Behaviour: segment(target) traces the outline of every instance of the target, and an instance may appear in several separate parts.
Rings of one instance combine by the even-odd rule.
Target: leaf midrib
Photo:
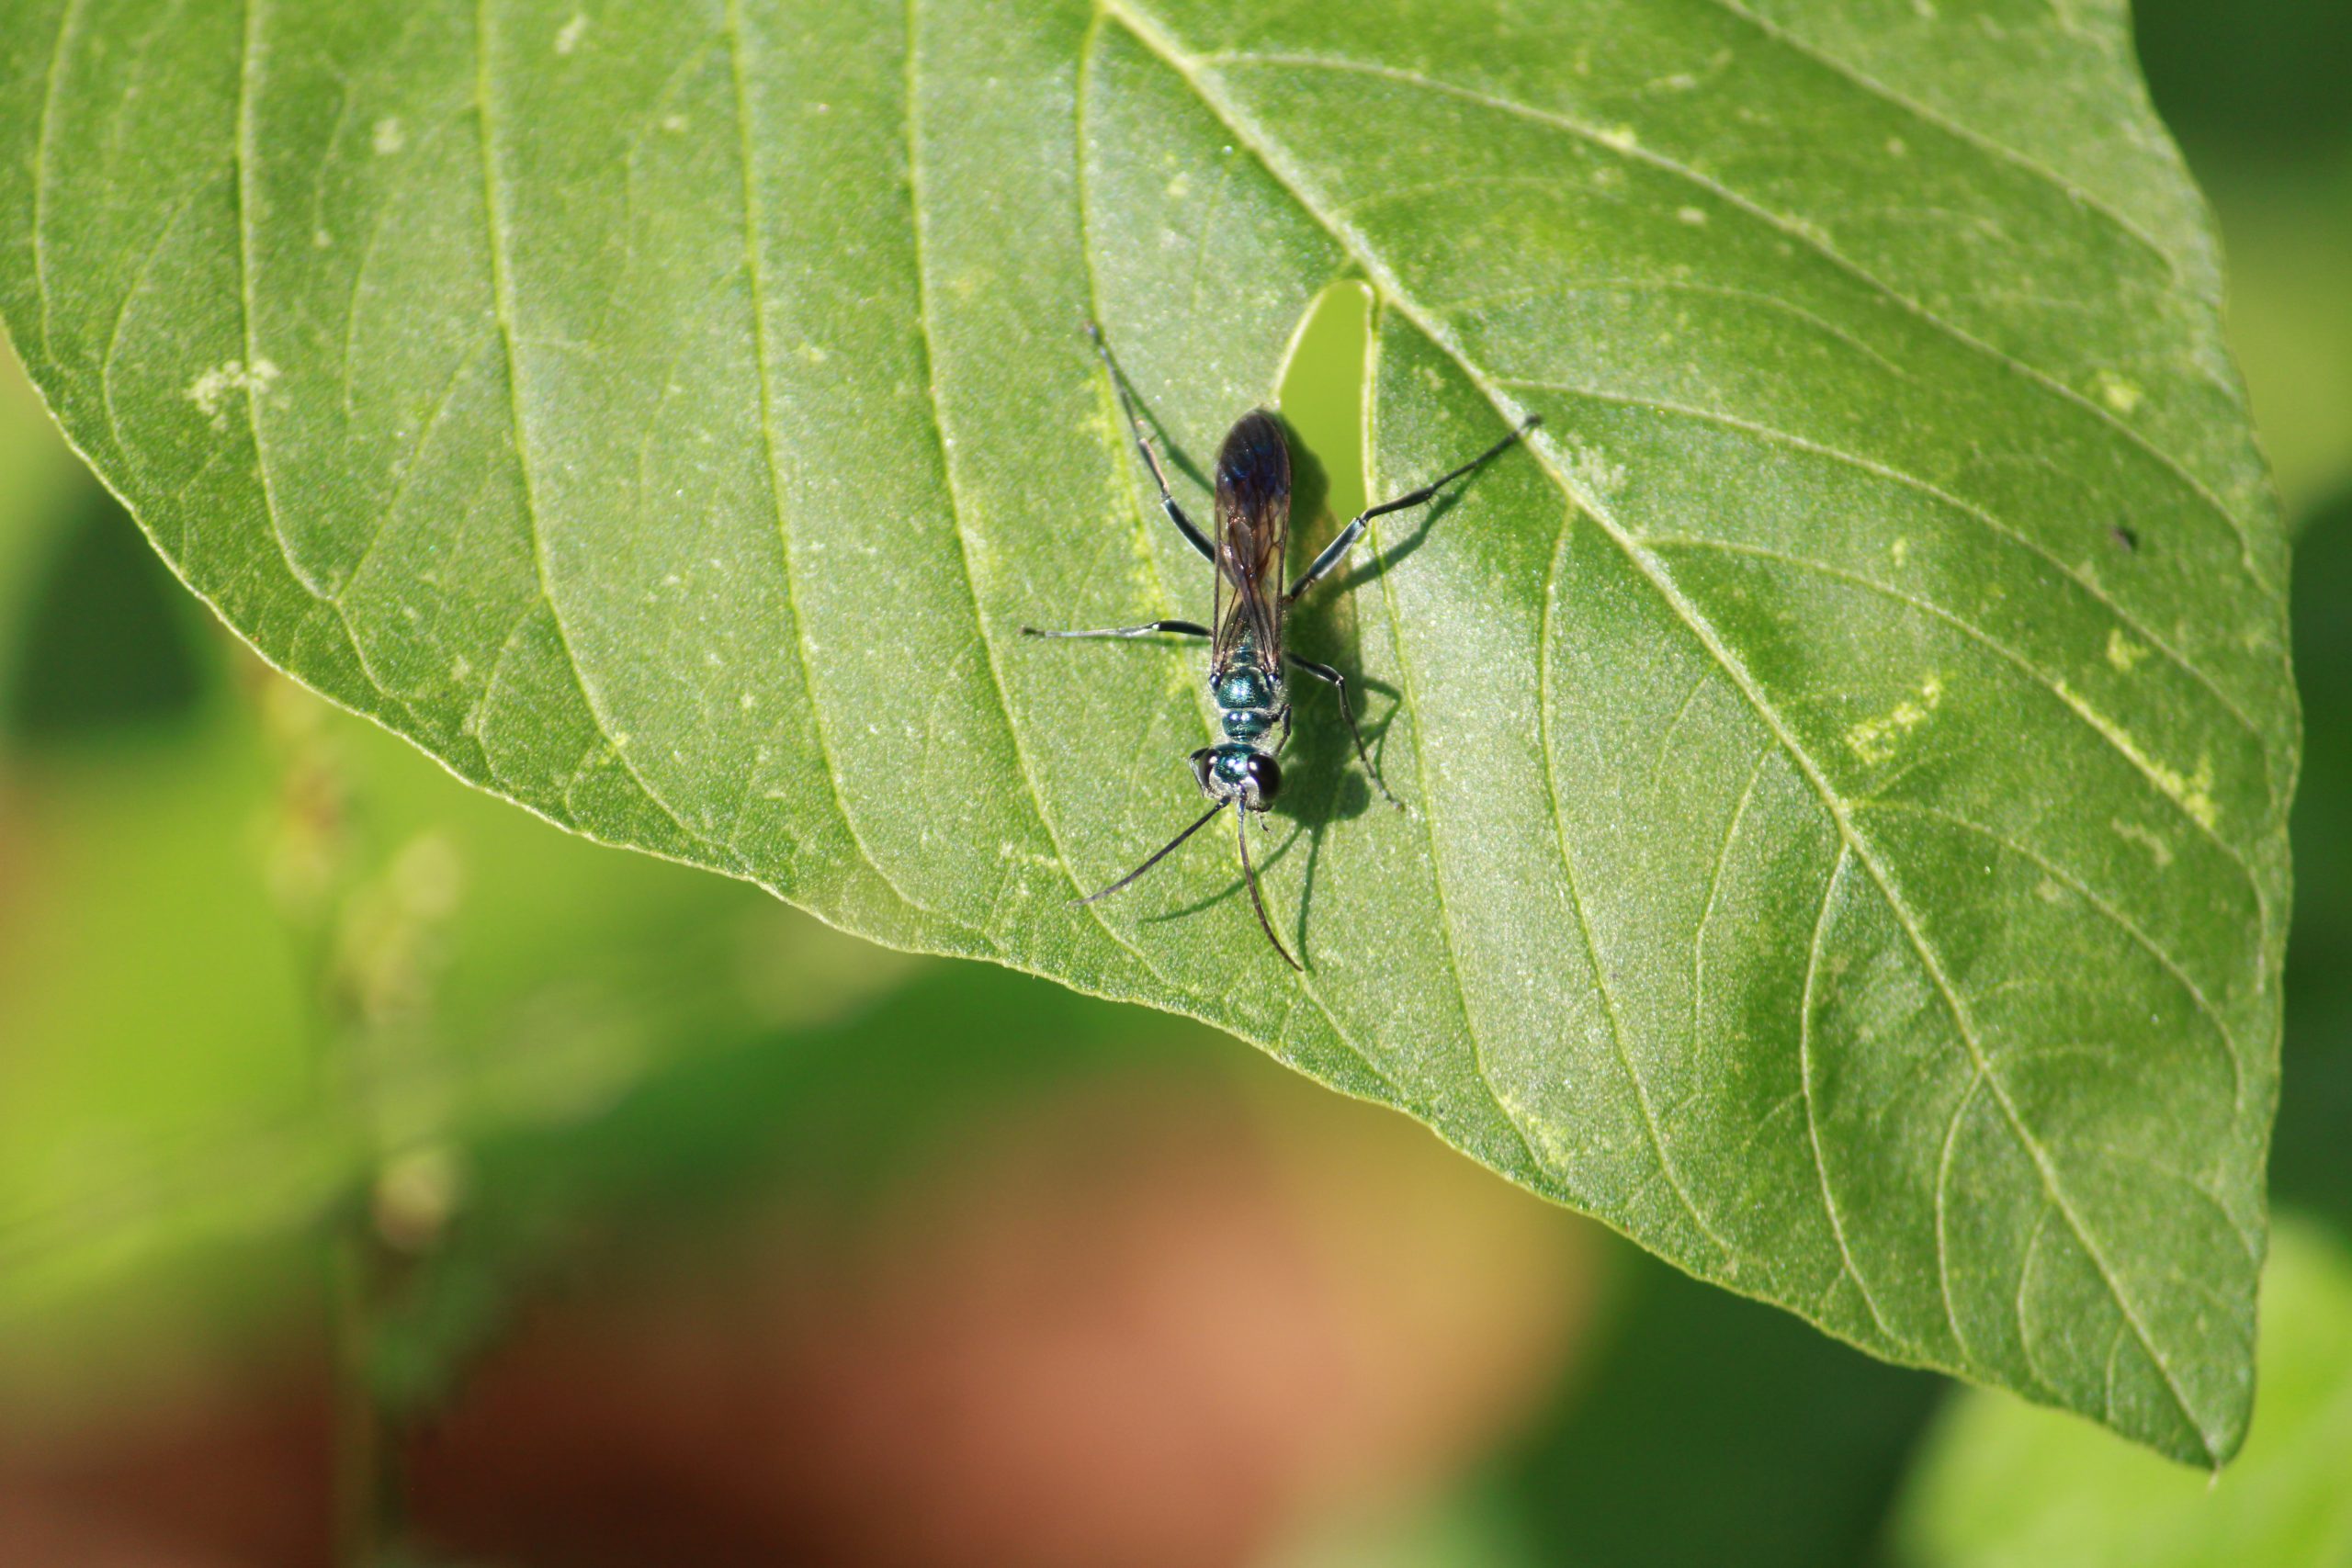
[[[2238,543],[2243,570],[2273,604],[2283,604],[2283,591],[2260,573],[2247,528],[2208,485],[2154,442],[2103,406],[2042,369],[1968,332],[1857,263],[1821,239],[1736,189],[1689,165],[1635,143],[1622,145],[1573,118],[1416,72],[1340,57],[1302,53],[1263,52],[1192,57],[1166,39],[1168,53],[1146,39],[1146,45],[1192,84],[1213,111],[1225,118],[1195,79],[1201,67],[1216,63],[1271,66],[1364,75],[1445,96],[1555,130],[1609,153],[1647,165],[1692,186],[1766,225],[1959,344],[2031,381],[2110,429],[2177,480],[2228,529]],[[1125,0],[1099,0],[1141,38],[1157,25],[1134,16]],[[1294,181],[1277,175],[1297,195]]]

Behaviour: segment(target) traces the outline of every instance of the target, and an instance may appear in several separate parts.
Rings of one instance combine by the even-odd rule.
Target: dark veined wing
[[[1215,597],[1213,666],[1222,670],[1236,649],[1249,644],[1271,666],[1279,667],[1281,653],[1282,581],[1290,510],[1291,462],[1282,425],[1274,415],[1261,408],[1242,416],[1227,436],[1217,459],[1215,500],[1218,564]]]

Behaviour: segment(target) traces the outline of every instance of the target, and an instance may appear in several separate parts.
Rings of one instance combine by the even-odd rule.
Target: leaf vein
[[[2138,222],[2083,186],[2028,154],[2006,145],[1878,80],[1845,60],[1814,45],[1736,0],[1704,0],[1709,5],[1755,28],[1762,36],[1831,72],[1866,94],[2051,186],[2069,199],[2103,217],[2157,257],[2177,281],[2181,271],[2177,259]]]
[[[1854,1258],[1836,1199],[1820,1131],[1819,1108],[1812,1073],[1811,1025],[1815,1010],[1815,986],[1819,970],[1823,937],[1827,928],[1831,910],[1852,846],[1842,843],[1825,887],[1809,945],[1803,980],[1798,1038],[1799,1080],[1805,1110],[1809,1145],[1824,1211],[1847,1276],[1851,1279],[1880,1335],[1897,1347],[1906,1344],[1892,1328],[1879,1306]]]
[[[1572,505],[1565,511],[1552,554],[1543,597],[1544,609],[1538,641],[1539,686],[1537,708],[1538,740],[1546,795],[1565,883],[1611,1035],[1613,1054],[1633,1091],[1650,1148],[1661,1175],[1699,1232],[1728,1260],[1735,1256],[1734,1248],[1699,1209],[1664,1145],[1660,1126],[1645,1081],[1627,1048],[1623,1023],[1581,893],[1560,800],[1555,757],[1551,730],[1552,688],[1553,612],[1558,597],[1558,574],[1577,512]],[[1694,700],[1703,680],[1693,687],[1690,697]],[[1415,750],[1418,759],[1421,750],[1417,731]],[[1387,592],[1387,577],[1383,575],[1384,594]],[[1430,834],[1434,844],[1434,822]]]
[[[2023,529],[1931,481],[1856,453],[1724,412],[1668,400],[1549,381],[1504,379],[1497,384],[1518,389],[1549,391],[1621,406],[1635,407],[1712,423],[1851,468],[1928,498],[2036,555],[2072,581],[2135,637],[2155,649],[2165,660],[2205,689],[2263,750],[2267,783],[2270,759],[2260,730],[2244,708],[2207,672],[2126,608],[2095,580]]]
[[[1962,1327],[1952,1292],[1948,1219],[1950,1209],[1949,1182],[1958,1135],[1967,1112],[1984,1079],[1981,1072],[1972,1073],[1946,1126],[1939,1151],[1932,1201],[1939,1292],[1945,1317],[1962,1359],[1975,1363],[1978,1358]]]
[[[66,58],[86,0],[65,0],[43,81],[43,92],[33,152],[33,186],[31,244],[43,356],[52,367],[58,364],[51,332],[52,296],[48,283],[49,265],[47,247],[49,190],[52,183],[51,141]]]
[[[482,204],[494,319],[504,358],[507,413],[526,528],[529,532],[540,597],[585,712],[616,761],[642,796],[690,842],[700,844],[740,875],[751,875],[741,857],[691,827],[647,781],[616,740],[582,673],[553,592],[523,410],[513,298],[499,209],[490,70],[491,0],[477,0],[474,21],[475,67],[474,96],[483,186]]]
[[[905,0],[906,52],[902,89],[905,99],[903,133],[917,290],[916,327],[922,344],[924,389],[942,483],[947,493],[954,540],[981,654],[1004,724],[1006,738],[1035,819],[1071,887],[1082,895],[1086,891],[1049,817],[1010,702],[1009,694],[980,599],[947,436],[944,403],[939,382],[930,270],[926,257],[923,182],[921,153],[919,0]],[[1115,931],[1097,905],[1080,904],[1094,924],[1117,946],[1128,952],[1163,985],[1177,986],[1134,942]]]
[[[855,853],[899,903],[924,915],[956,921],[914,900],[878,863],[849,813],[834,747],[814,676],[794,559],[794,531],[786,522],[783,480],[777,457],[772,344],[767,309],[767,285],[759,232],[762,219],[754,169],[752,128],[741,0],[727,0],[724,23],[730,71],[741,181],[744,257],[750,298],[763,466],[778,548],[786,610],[793,621],[791,643],[809,712],[812,739],[836,814]]]
[[[1691,1034],[1693,1049],[1700,1048],[1703,1017],[1705,939],[1718,897],[1722,876],[1741,826],[1772,750],[1769,746],[1759,749],[1747,782],[1724,834],[1713,861],[1705,898],[1692,940],[1692,1004]]]
[[[1459,943],[1442,863],[1426,745],[1419,720],[1419,683],[1403,624],[1395,601],[1394,574],[1384,572],[1379,578],[1383,607],[1397,658],[1401,705],[1412,717],[1412,750],[1421,801],[1422,837],[1429,857],[1431,885],[1447,955],[1446,971],[1452,979],[1470,1045],[1473,1069],[1529,1159],[1531,1171],[1540,1175],[1549,1171],[1514,1104],[1500,1091],[1487,1062],[1485,1043],[1468,996],[1461,962]],[[1366,398],[1364,448],[1368,481],[1376,465],[1376,394],[1381,338],[1375,325],[1366,349],[1365,385],[1376,392]],[[1370,524],[1366,546],[1378,556],[1383,534],[1376,521]]]
[[[1651,536],[1640,541],[1645,549],[1705,551],[1773,561],[1889,598],[1950,626],[2014,667],[2070,713],[2105,746],[2127,761],[2149,787],[2177,809],[2187,823],[2212,842],[2235,865],[2261,908],[2262,891],[2243,854],[2184,800],[2177,786],[2165,783],[2149,757],[2123,739],[2120,730],[2090,709],[2064,682],[2048,674],[2023,655],[1960,615],[1941,606],[1867,576],[1770,547],[1722,539],[1680,536]]]
[[[1745,301],[1787,315],[1869,358],[1895,378],[1916,385],[1918,376],[1871,345],[1867,341],[1815,312],[1767,291],[1668,278],[1591,277],[1565,279],[1515,288],[1460,296],[1432,303],[1431,309],[1441,313],[1472,310],[1549,296],[1619,292],[1655,292],[1685,294]]]
[[[1927,817],[1976,834],[2018,855],[2078,896],[2159,963],[2213,1025],[2232,1076],[2233,1106],[2244,1109],[2244,1050],[2222,1014],[2180,962],[2130,916],[2079,878],[2026,845],[1983,824],[1917,802],[1888,799],[1857,803],[1865,810],[1894,811]]]

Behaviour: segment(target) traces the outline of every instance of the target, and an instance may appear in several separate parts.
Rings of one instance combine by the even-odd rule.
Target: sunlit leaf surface
[[[188,581],[269,656],[491,788],[578,830],[750,878],[880,941],[988,958],[1215,1021],[1339,1088],[1395,1102],[1499,1171],[1605,1218],[1693,1272],[1785,1304],[1856,1343],[2082,1410],[2177,1458],[2218,1461],[2245,1427],[2297,733],[2285,656],[2283,538],[2220,335],[2211,236],[2132,73],[2120,5],[1581,0],[1578,4],[821,4],[13,0],[0,24],[0,313],[62,422]],[[1407,489],[1538,412],[1545,426],[1438,513],[1385,518],[1298,637],[1362,678],[1378,755],[1410,813],[1375,803],[1320,693],[1305,691],[1290,792],[1261,852],[1297,976],[1270,954],[1213,837],[1111,903],[1073,907],[1189,818],[1182,756],[1205,736],[1197,664],[1179,649],[1024,641],[1016,629],[1203,613],[1204,569],[1150,513],[1079,321],[1097,313],[1195,472],[1234,415],[1271,393],[1309,303],[1348,276],[1380,301],[1365,401],[1372,492]]]

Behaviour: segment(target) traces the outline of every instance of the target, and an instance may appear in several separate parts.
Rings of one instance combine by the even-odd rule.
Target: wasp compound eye
[[[1282,782],[1281,770],[1274,758],[1262,752],[1250,755],[1245,766],[1245,775],[1254,786],[1258,799],[1262,802],[1273,800],[1280,792]]]

